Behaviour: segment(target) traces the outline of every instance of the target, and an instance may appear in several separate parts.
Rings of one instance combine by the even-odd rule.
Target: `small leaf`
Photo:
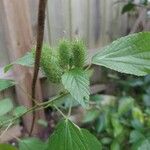
[[[122,8],[122,12],[121,13],[123,14],[132,10],[136,7],[135,6],[133,3],[129,3],[127,4]]]
[[[7,128],[8,126],[8,124],[6,124],[6,121],[14,119],[12,118],[14,117],[9,114],[7,115],[0,116],[0,126],[3,128]]]
[[[140,132],[137,130],[133,130],[130,134],[130,143],[135,143],[139,141],[140,139],[140,141],[144,139],[144,135]]]
[[[6,114],[12,110],[13,109],[13,105],[12,101],[8,98],[1,100],[0,101],[0,116],[2,116]]]
[[[20,116],[26,112],[27,110],[28,109],[24,106],[19,106],[15,108],[13,112],[14,116]]]
[[[121,134],[123,131],[123,127],[120,122],[119,119],[118,115],[117,114],[113,114],[111,120],[112,125],[114,130],[114,137],[118,137],[120,134],[121,136]]]
[[[109,145],[112,141],[113,140],[109,137],[105,137],[101,139],[102,144],[107,145]]]
[[[10,145],[6,144],[0,144],[0,150],[18,150],[16,148]]]
[[[111,145],[111,150],[121,150],[120,145],[121,144],[117,142],[119,141],[114,140]]]
[[[107,119],[108,121],[107,116],[108,118],[107,114],[102,113],[96,122],[96,130],[99,134],[101,132],[106,128],[107,124]]]
[[[9,64],[5,66],[4,69],[4,73],[8,72],[13,66],[13,64]]]
[[[19,143],[19,150],[44,150],[45,146],[45,143],[40,140],[36,138],[28,138],[26,139],[20,140]]]
[[[23,66],[32,67],[33,67],[34,62],[34,58],[32,53],[31,52],[27,52],[24,56],[16,60],[13,64],[19,64]]]
[[[122,73],[133,74],[133,75],[142,76],[146,75],[150,73],[150,32],[140,32],[142,33],[137,33],[127,36],[121,38],[115,41],[111,44],[105,47],[92,58],[92,63],[98,65],[104,66],[111,69],[115,70]]]
[[[21,66],[33,67],[34,62],[34,58],[32,53],[31,52],[27,52],[23,57],[19,58],[15,61],[10,64],[9,64],[4,67],[4,71],[5,73],[9,71],[11,68],[12,70],[13,65],[16,64],[23,65]]]
[[[133,107],[132,110],[132,115],[135,120],[137,120],[143,124],[144,122],[144,115],[142,111],[139,107]]]
[[[47,127],[48,126],[48,122],[46,120],[40,119],[37,121],[38,124],[44,127]]]
[[[83,121],[83,123],[86,123],[94,121],[99,115],[100,113],[100,111],[96,109],[92,109],[92,110],[87,111],[85,114]]]
[[[135,119],[131,121],[131,124],[133,128],[137,130],[142,131],[144,128],[143,124],[139,121],[139,120]]]
[[[70,121],[68,120],[64,120],[60,122],[56,128],[56,129],[51,137],[50,137],[48,145],[46,150],[50,150],[48,149],[55,150],[101,150],[102,148],[100,142],[90,133],[86,130],[85,129],[81,129]]]
[[[89,87],[89,80],[87,75],[85,71],[84,73],[84,70],[78,69],[77,68],[70,70],[71,71],[65,73],[62,77],[62,82],[66,90],[68,90],[74,99],[78,101],[81,105],[85,107],[87,102],[89,101],[89,94],[90,96]]]
[[[120,116],[121,115],[129,111],[130,109],[131,111],[131,107],[132,108],[134,103],[134,99],[130,97],[125,97],[127,98],[122,98],[119,102],[118,112]]]
[[[15,82],[12,80],[0,79],[0,92],[6,89],[15,85]]]

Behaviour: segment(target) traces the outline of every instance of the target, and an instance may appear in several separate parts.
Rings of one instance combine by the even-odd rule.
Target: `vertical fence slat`
[[[52,46],[56,45],[56,44],[59,40],[59,39],[64,37],[66,36],[65,29],[66,25],[65,24],[64,5],[67,4],[64,0],[49,0],[48,3],[48,14],[47,12],[48,18],[48,23],[49,27],[48,27],[50,39],[50,43]]]
[[[0,5],[0,67],[2,67],[7,64],[9,63],[8,48],[7,50],[5,38],[4,27],[2,24],[3,24],[3,21],[1,20],[5,19],[3,17],[3,12],[2,5]]]
[[[13,61],[19,57],[20,57],[26,53],[31,47],[32,43],[32,35],[31,24],[29,18],[29,11],[27,3],[27,1],[23,0],[22,1],[14,0],[2,0],[1,3],[3,7],[3,14],[5,19],[3,20],[3,24],[6,37],[7,47],[9,51],[10,60]],[[26,68],[24,68],[19,66],[15,66],[14,69],[14,77],[17,83],[16,88],[17,99],[19,104],[24,106],[31,107],[31,100],[28,96],[28,93],[30,96],[31,92],[32,75],[31,72]],[[24,117],[24,122],[25,128],[29,131],[31,127],[32,118],[32,114],[29,114]],[[38,89],[37,94],[38,92],[37,98],[41,100],[41,94],[39,83],[38,85]],[[34,130],[34,134],[37,134],[39,131],[39,127],[36,123]],[[37,114],[37,118],[41,115]],[[44,116],[43,114],[42,117]]]
[[[77,37],[82,39],[86,42],[88,41],[88,37],[86,36],[88,36],[87,29],[88,25],[87,24],[88,14],[87,16],[88,12],[87,8],[88,4],[88,1],[86,0],[71,0],[71,11],[72,17],[71,15],[72,20],[71,24],[72,28],[72,37]]]
[[[100,9],[101,9],[100,7],[101,1],[97,0],[89,0],[89,14],[88,18],[89,22],[89,30],[88,28],[89,32],[89,48],[91,48],[91,49],[96,47],[96,46],[99,42],[100,41],[101,29],[101,23],[102,25],[101,18]]]

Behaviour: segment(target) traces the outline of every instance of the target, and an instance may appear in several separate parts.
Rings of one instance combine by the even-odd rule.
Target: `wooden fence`
[[[74,39],[72,38],[78,37],[84,40],[89,50],[89,54],[93,54],[97,48],[100,48],[105,45],[109,42],[118,37],[125,35],[129,26],[128,22],[128,18],[126,14],[121,15],[122,4],[114,4],[115,0],[48,0],[47,12],[46,15],[45,42],[49,43],[51,46],[55,46],[60,39],[63,38]],[[32,70],[18,66],[14,67],[13,71],[6,74],[3,73],[2,68],[5,65],[24,55],[27,51],[31,49],[36,36],[37,19],[38,5],[38,0],[0,0],[0,69],[0,78],[8,78],[15,79],[19,84],[19,85],[0,94],[2,99],[2,97],[10,96],[14,99],[21,105],[31,106],[31,102],[29,101],[26,93],[31,93]],[[37,98],[39,99],[46,98],[53,95],[56,91],[53,85],[48,86],[47,82],[43,81],[38,81],[37,92],[38,93]],[[27,115],[24,119],[24,123],[26,124],[27,130],[29,130],[32,117]],[[100,79],[99,74],[94,78],[95,82]],[[44,117],[43,112],[40,112],[38,115]],[[24,91],[21,90],[23,87]]]

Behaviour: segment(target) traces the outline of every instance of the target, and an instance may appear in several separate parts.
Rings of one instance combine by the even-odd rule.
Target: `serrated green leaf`
[[[125,97],[127,98],[123,98],[119,101],[118,114],[121,115],[129,111],[130,109],[131,111],[131,107],[132,108],[134,103],[134,99],[130,97]]]
[[[47,149],[45,150],[50,150],[48,149],[55,150],[100,150],[102,149],[101,146],[100,142],[90,133],[86,130],[85,129],[81,129],[70,121],[68,120],[64,120],[60,122],[56,128],[56,129],[51,137],[50,137]]]
[[[15,82],[12,80],[0,79],[0,92],[6,89],[15,85]]]
[[[77,68],[71,70],[70,71],[65,73],[62,77],[62,82],[66,90],[68,90],[74,99],[78,101],[81,105],[85,107],[89,100],[89,94],[90,96],[89,87],[89,80],[87,75],[85,71]]]
[[[133,74],[133,75],[142,76],[146,75],[150,73],[150,32],[140,32],[142,33],[137,33],[127,36],[121,38],[115,41],[111,44],[105,47],[92,58],[92,63],[98,65],[104,66],[111,69],[115,70],[122,73]]]
[[[40,140],[36,138],[29,138],[21,140],[19,142],[19,150],[45,150],[45,143]]]
[[[0,150],[18,150],[16,148],[10,145],[6,144],[0,144]]]
[[[4,98],[6,99],[0,100],[0,116],[2,116],[6,114],[12,110],[13,109],[13,105],[12,101],[8,98]]]
[[[13,65],[16,64],[23,65],[21,66],[33,67],[34,63],[34,58],[32,53],[31,52],[27,52],[23,57],[19,58],[15,61],[10,64],[9,64],[4,67],[4,71],[5,73],[11,69],[12,69]]]

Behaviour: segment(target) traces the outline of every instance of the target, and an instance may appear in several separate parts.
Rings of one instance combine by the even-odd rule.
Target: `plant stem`
[[[45,17],[45,12],[46,8],[47,0],[40,0],[39,3],[38,19],[37,37],[36,53],[35,57],[34,72],[32,84],[32,99],[35,99],[35,95],[36,83],[38,75],[40,65],[40,61],[42,49],[43,41],[44,33]],[[31,135],[34,127],[35,117],[35,113],[33,113],[33,118],[30,131],[29,133],[29,137]],[[33,102],[33,106],[36,104],[34,103],[36,102],[32,101]]]
[[[45,102],[44,102],[37,104],[31,108],[29,109],[25,112],[19,116],[12,118],[14,119],[8,120],[2,124],[2,126],[6,124],[10,123],[14,124],[12,123],[14,122],[18,119],[22,117],[28,113],[33,112],[44,107],[50,107],[48,106],[53,105],[54,102],[57,101],[62,98],[66,96],[68,93],[63,93],[65,94],[62,94],[51,99]]]

